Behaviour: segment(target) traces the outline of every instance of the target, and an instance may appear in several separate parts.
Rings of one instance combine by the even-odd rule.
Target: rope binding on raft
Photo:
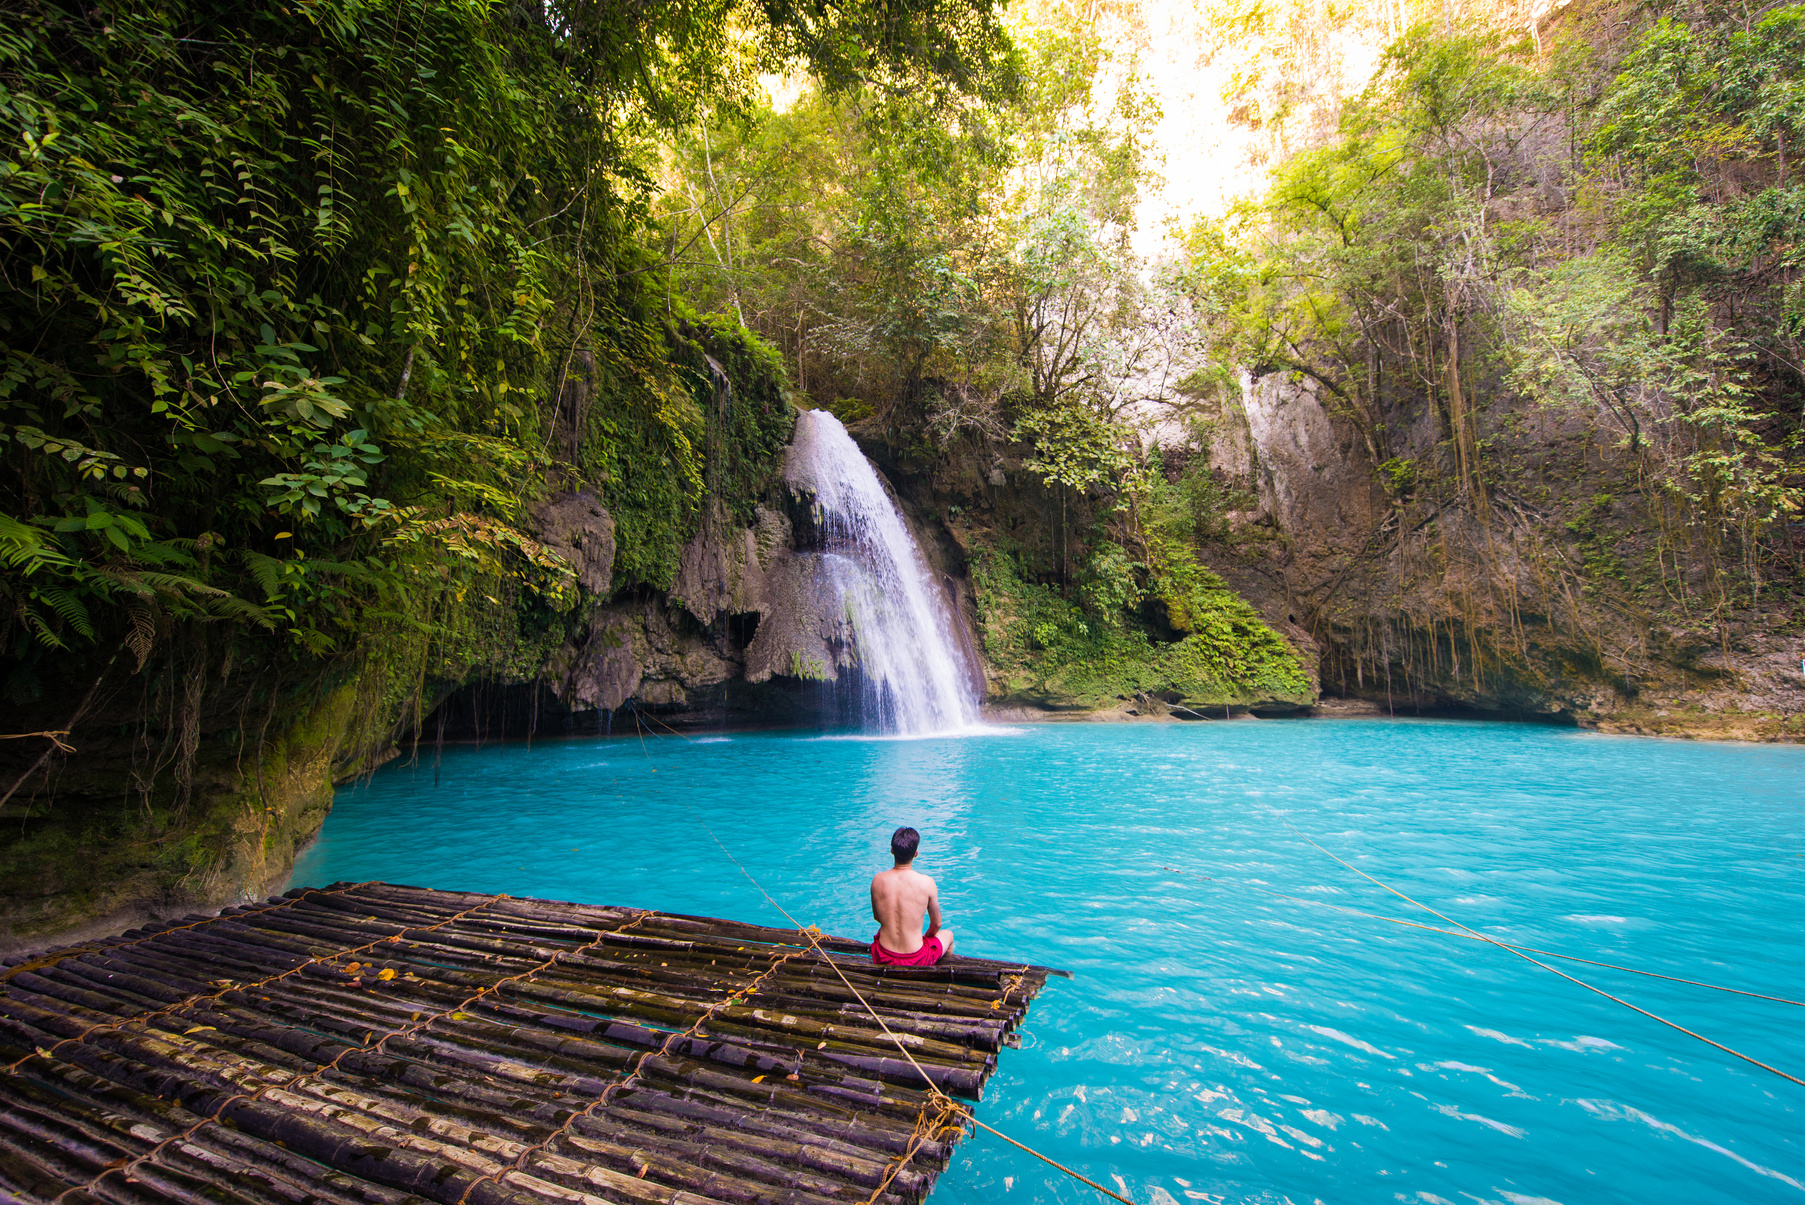
[[[789,1201],[795,1205],[916,1204],[928,1193],[962,1134],[956,1097],[976,1098],[1050,969],[962,957],[946,967],[896,972],[868,966],[864,943],[703,917],[366,883],[334,885],[12,962],[0,998],[0,1195],[32,1205],[287,1204],[414,1198],[442,1205],[564,1205],[600,1197],[658,1202]]]

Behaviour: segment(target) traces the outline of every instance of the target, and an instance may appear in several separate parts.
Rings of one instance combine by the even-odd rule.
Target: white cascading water
[[[839,420],[823,410],[800,414],[786,475],[794,482],[814,490],[822,544],[820,570],[849,621],[856,646],[853,653],[867,683],[864,721],[868,728],[909,736],[966,729],[978,722],[978,705],[954,632],[955,619],[902,518],[870,464]]]

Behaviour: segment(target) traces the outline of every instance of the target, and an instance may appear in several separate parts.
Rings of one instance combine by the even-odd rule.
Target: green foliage
[[[1623,458],[1613,469],[1647,484],[1651,518],[1675,526],[1715,565],[1733,544],[1746,577],[1758,582],[1773,530],[1801,507],[1797,460],[1805,385],[1800,271],[1805,197],[1796,160],[1805,85],[1805,7],[1789,4],[1750,22],[1710,11],[1645,27],[1616,67],[1578,44],[1537,60],[1494,30],[1413,28],[1389,47],[1375,82],[1345,107],[1335,136],[1280,163],[1267,196],[1220,221],[1197,224],[1179,280],[1204,322],[1214,361],[1306,381],[1359,436],[1376,478],[1399,507],[1461,507],[1486,524],[1494,497],[1520,474],[1507,451],[1520,427],[1512,403],[1523,397],[1543,405],[1555,423],[1596,424],[1619,434]],[[1400,416],[1427,403],[1439,445],[1428,455],[1399,455]]]
[[[1262,622],[1252,608],[1196,563],[1181,545],[1163,549],[1170,557],[1146,590],[1135,582],[1144,566],[1129,565],[1118,549],[1101,548],[1090,564],[1087,600],[1093,608],[1116,607],[1102,614],[1076,606],[1050,587],[1023,579],[1016,556],[988,546],[976,550],[972,563],[986,656],[1007,682],[1010,693],[1030,696],[1059,695],[1095,706],[1150,695],[1201,706],[1274,697],[1307,702],[1312,686],[1291,645]],[[1182,626],[1175,642],[1154,642],[1141,624],[1127,623],[1121,608],[1136,606],[1147,593],[1160,598]]]
[[[1027,411],[1016,425],[1014,435],[1035,449],[1025,463],[1029,470],[1041,476],[1047,487],[1061,486],[1082,492],[1118,479],[1136,463],[1123,443],[1127,432],[1089,408],[1069,403],[1057,407]]]
[[[748,111],[759,70],[815,69],[831,90],[863,88],[950,110],[964,97],[1007,96],[1015,79],[1014,55],[987,3],[945,0],[900,11],[837,3],[555,4],[542,10],[443,0],[401,11],[356,0],[226,6],[206,0],[80,10],[56,0],[10,0],[0,41],[0,114],[11,131],[0,177],[0,443],[8,526],[0,533],[6,620],[15,632],[52,646],[121,631],[163,633],[184,616],[279,627],[308,653],[345,649],[384,624],[445,624],[456,607],[568,604],[568,571],[523,533],[528,505],[557,460],[573,456],[594,472],[623,526],[620,584],[665,582],[705,485],[740,500],[787,423],[779,366],[750,338],[713,320],[680,318],[651,257],[652,136],[717,110]],[[738,389],[714,430],[708,356]],[[572,373],[594,377],[593,405],[569,414]]]
[[[1159,116],[1133,81],[1106,111],[1093,103],[1090,90],[1106,51],[1082,14],[1066,10],[1022,29],[1010,102],[954,110],[894,93],[807,90],[784,112],[765,110],[703,122],[677,143],[667,167],[670,186],[660,205],[679,285],[705,307],[735,314],[782,350],[800,390],[822,406],[857,397],[905,444],[943,450],[960,437],[1003,440],[1015,419],[1033,410],[1084,407],[1108,422],[1129,402],[1121,386],[1144,366],[1145,351],[1115,337],[1148,326],[1149,293],[1126,240],[1139,188],[1150,176],[1142,136]]]
[[[675,577],[682,548],[695,533],[704,497],[719,499],[740,522],[749,522],[793,426],[783,365],[773,350],[730,318],[698,315],[675,302],[663,334],[669,368],[653,388],[650,415],[598,405],[578,418],[582,436],[575,460],[580,479],[599,483],[599,492],[616,523],[615,588],[644,584],[665,590]],[[598,364],[591,388],[600,400],[624,388],[610,365]]]

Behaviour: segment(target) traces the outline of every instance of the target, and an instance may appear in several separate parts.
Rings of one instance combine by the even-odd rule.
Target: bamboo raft
[[[913,1065],[798,932],[691,916],[367,883],[336,884],[5,963],[0,994],[0,1196],[43,1205],[379,1205],[822,1204],[853,1201],[920,1202],[964,1135],[946,1098],[975,1099],[1051,969],[958,957],[935,969],[876,969],[863,942],[816,939],[914,1057]]]

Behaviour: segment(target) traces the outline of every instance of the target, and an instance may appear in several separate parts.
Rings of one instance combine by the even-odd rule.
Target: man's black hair
[[[894,859],[898,864],[910,862],[915,858],[919,844],[919,833],[911,827],[899,827],[893,834],[891,840],[891,851]]]

